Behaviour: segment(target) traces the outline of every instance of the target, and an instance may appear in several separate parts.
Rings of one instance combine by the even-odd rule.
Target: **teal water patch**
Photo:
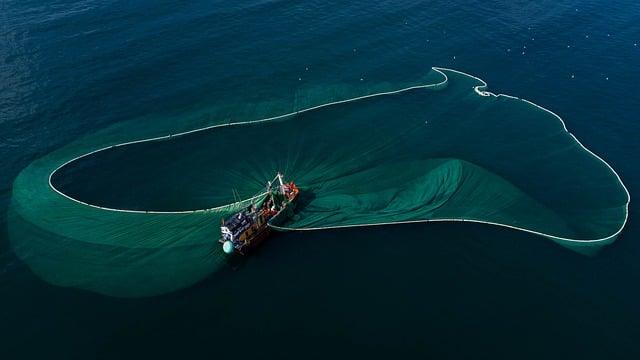
[[[217,242],[219,221],[251,201],[235,202],[233,193],[247,199],[262,194],[265,182],[280,170],[303,189],[298,211],[281,230],[308,230],[427,221],[472,221],[504,226],[538,234],[575,249],[595,249],[614,240],[626,222],[629,195],[614,170],[578,142],[555,114],[525,100],[488,93],[482,80],[452,70],[434,69],[421,84],[381,85],[369,88],[329,87],[296,94],[292,99],[244,107],[240,104],[175,121],[127,122],[86,137],[32,163],[15,180],[10,215],[10,235],[17,254],[40,276],[54,284],[78,287],[116,296],[135,297],[163,293],[193,284],[223,266],[225,257]]]

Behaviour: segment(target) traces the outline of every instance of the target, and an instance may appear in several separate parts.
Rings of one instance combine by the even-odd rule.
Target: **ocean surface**
[[[173,358],[180,357],[287,358],[368,357],[630,359],[640,357],[640,224],[634,218],[634,195],[640,187],[640,125],[638,121],[640,69],[640,3],[632,1],[392,1],[373,2],[291,1],[156,1],[7,1],[0,2],[0,340],[3,358]],[[455,69],[483,78],[491,91],[526,98],[559,114],[573,134],[617,171],[631,194],[630,218],[619,239],[593,256],[585,256],[540,237],[513,230],[470,223],[437,223],[278,234],[251,256],[229,264],[197,284],[168,294],[132,299],[108,296],[77,288],[49,285],[15,254],[8,232],[8,215],[13,181],[27,165],[83,136],[120,123],[179,122],[181,118],[206,117],[219,107],[286,101],[303,90],[321,91],[335,86],[374,87],[384,84],[415,84],[426,78],[433,65]],[[130,198],[114,199],[95,193],[103,202],[135,204],[133,191]]]

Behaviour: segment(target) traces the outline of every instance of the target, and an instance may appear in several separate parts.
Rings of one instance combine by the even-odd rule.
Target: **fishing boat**
[[[238,253],[243,255],[258,245],[268,237],[271,231],[270,224],[276,225],[282,223],[292,215],[299,192],[298,188],[294,182],[285,182],[282,174],[278,172],[274,179],[267,183],[266,197],[258,203],[254,203],[226,219],[222,219],[221,228],[221,236],[219,240],[226,254]]]

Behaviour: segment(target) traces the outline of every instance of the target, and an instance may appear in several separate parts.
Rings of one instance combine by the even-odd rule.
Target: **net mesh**
[[[162,293],[192,284],[224,265],[225,256],[217,243],[220,219],[249,204],[251,200],[236,202],[236,197],[260,199],[266,181],[279,171],[302,188],[295,215],[277,229],[284,230],[309,230],[426,221],[474,221],[505,226],[536,233],[575,249],[596,248],[613,241],[626,222],[629,195],[616,173],[605,162],[582,146],[566,129],[557,115],[526,101],[483,91],[485,84],[477,78],[450,70],[436,69],[420,82],[429,85],[403,84],[395,89],[389,83],[362,89],[344,87],[298,94],[287,101],[215,110],[215,115],[193,117],[177,124],[169,120],[125,122],[89,136],[34,162],[19,175],[14,184],[10,218],[10,234],[15,250],[39,276],[55,284],[83,288],[115,296],[144,296]],[[122,142],[160,136],[157,140],[110,147]],[[211,125],[209,129],[182,135],[176,133]],[[85,154],[106,147],[103,151],[69,161]]]

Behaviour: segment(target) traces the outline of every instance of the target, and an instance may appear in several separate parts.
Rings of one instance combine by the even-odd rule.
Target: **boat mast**
[[[279,171],[276,176],[279,182],[280,186],[280,190],[283,195],[285,193],[284,188],[283,176]]]
[[[272,181],[268,181],[267,184],[267,189],[268,195],[272,203],[275,203],[273,196],[272,187]]]

